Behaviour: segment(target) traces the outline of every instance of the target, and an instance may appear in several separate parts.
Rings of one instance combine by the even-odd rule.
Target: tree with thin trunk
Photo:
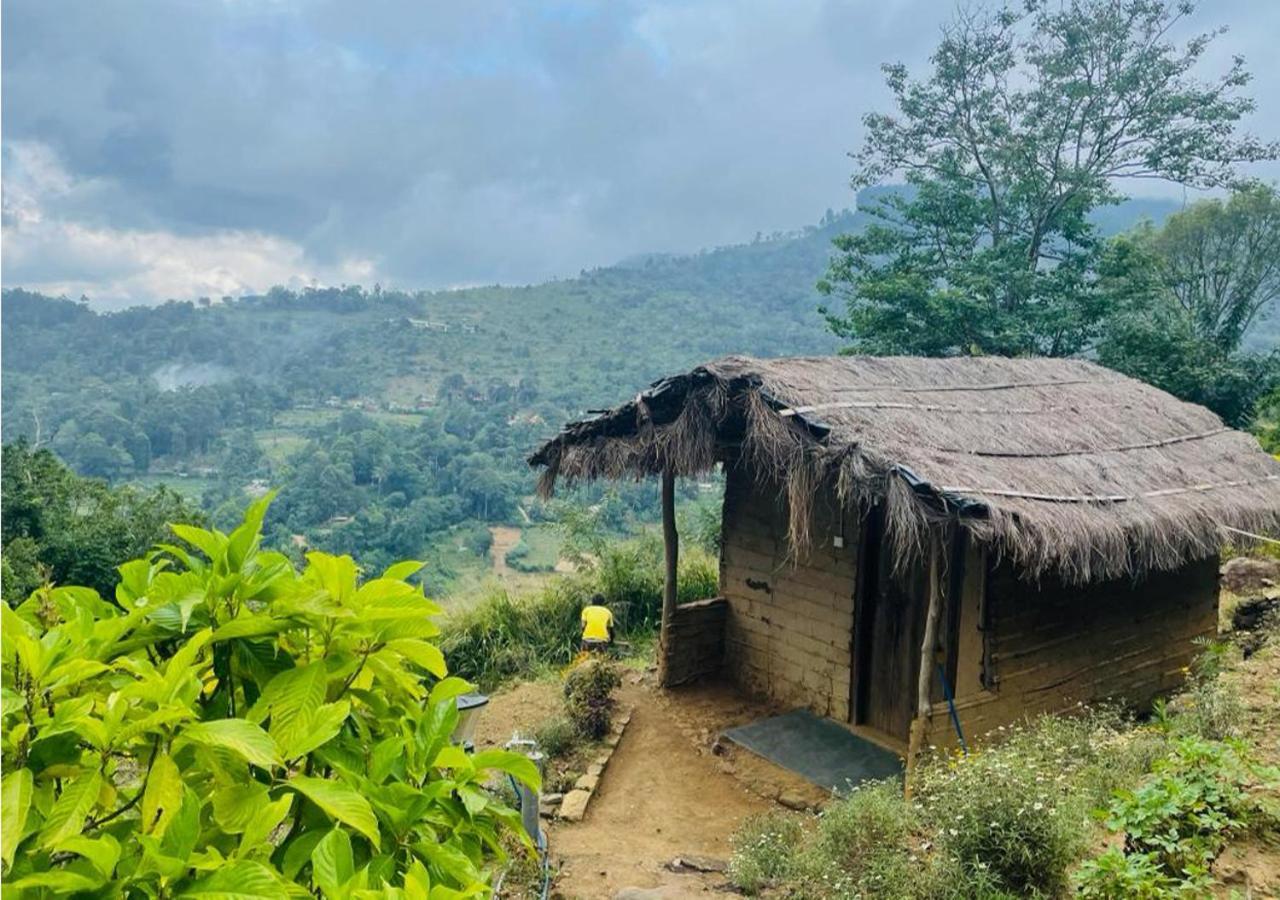
[[[885,192],[871,211],[876,220],[862,233],[841,236],[819,290],[843,302],[843,309],[824,309],[830,328],[859,353],[1070,355],[1093,347],[1112,306],[1098,287],[1097,267],[1105,243],[1090,220],[1092,211],[1123,199],[1125,185],[1152,178],[1204,189],[1234,184],[1239,163],[1276,157],[1279,147],[1240,133],[1239,124],[1254,102],[1240,93],[1250,78],[1239,56],[1215,78],[1199,77],[1200,63],[1220,28],[1178,44],[1170,35],[1193,10],[1192,4],[1149,0],[1029,0],[1020,11],[964,12],[944,30],[926,78],[913,78],[901,63],[883,67],[896,111],[865,116],[866,138],[855,158],[854,188],[905,181],[906,188]]]

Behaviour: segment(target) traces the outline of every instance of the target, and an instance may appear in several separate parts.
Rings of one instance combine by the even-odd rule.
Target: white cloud
[[[70,198],[95,191],[90,179],[77,179],[62,166],[50,148],[38,142],[25,141],[6,145],[3,199],[3,261],[5,282],[52,294],[77,297],[84,293],[105,306],[114,308],[171,298],[222,297],[264,290],[274,285],[301,286],[368,282],[376,278],[375,263],[369,259],[346,259],[335,265],[322,265],[309,258],[302,246],[294,241],[256,231],[222,229],[195,235],[181,235],[159,229],[117,228],[84,223],[60,214],[58,207]]]

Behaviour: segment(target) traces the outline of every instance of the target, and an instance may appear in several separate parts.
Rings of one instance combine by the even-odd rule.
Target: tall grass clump
[[[1189,669],[1187,689],[1167,707],[1173,713],[1164,720],[1178,735],[1192,735],[1214,740],[1222,740],[1240,736],[1245,718],[1245,708],[1239,694],[1221,679],[1222,672],[1237,658],[1239,651],[1235,645],[1219,642],[1210,642]]]
[[[745,893],[753,895],[791,875],[794,871],[796,854],[805,835],[799,816],[778,811],[750,817],[744,821],[732,838],[733,853],[728,869],[728,875],[734,886]]]
[[[921,871],[913,837],[918,825],[913,807],[903,801],[902,784],[897,779],[865,785],[847,797],[831,804],[818,818],[811,838],[802,852],[798,853],[793,868],[798,895],[810,897],[910,897],[918,887]]]
[[[594,595],[601,594],[616,616],[619,637],[644,638],[656,628],[660,618],[664,576],[661,543],[650,536],[600,546],[600,552],[585,562],[581,571],[549,579],[541,588],[517,596],[502,588],[492,589],[469,604],[461,604],[443,620],[440,644],[453,671],[489,690],[510,678],[531,674],[543,668],[566,666],[578,652],[581,628],[580,613]],[[718,590],[718,566],[714,557],[695,548],[680,555],[679,598],[682,603],[715,595]]]

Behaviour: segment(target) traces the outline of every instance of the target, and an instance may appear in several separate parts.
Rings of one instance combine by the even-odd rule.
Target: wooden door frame
[[[872,659],[868,649],[872,613],[879,598],[870,596],[878,592],[879,568],[883,562],[880,551],[884,525],[884,509],[881,503],[871,507],[859,523],[860,549],[854,584],[850,671],[849,723],[856,728],[864,728],[880,734],[873,726],[866,726],[867,691],[873,686],[866,670]],[[945,553],[948,563],[943,585],[944,619],[940,626],[944,657],[944,668],[949,684],[954,688],[958,663],[958,636],[967,535],[963,528],[954,528],[945,540]],[[919,672],[918,666],[924,663],[922,659],[917,662],[916,677]],[[897,741],[897,736],[885,735]]]
[[[858,559],[858,570],[854,575],[852,631],[850,643],[852,654],[850,662],[850,695],[849,699],[850,725],[864,726],[866,718],[866,691],[870,686],[865,668],[870,664],[869,648],[871,615],[874,605],[870,595],[878,591],[878,573],[881,562],[880,553],[884,521],[884,507],[877,503],[868,510],[859,523],[860,545]]]

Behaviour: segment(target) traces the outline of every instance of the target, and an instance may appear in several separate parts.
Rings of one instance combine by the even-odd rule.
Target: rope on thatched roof
[[[1132,494],[1098,495],[1056,495],[1022,491],[1011,489],[944,486],[938,488],[941,492],[965,495],[999,496],[1054,503],[1111,504],[1192,493],[1201,493],[1220,489],[1253,486],[1267,482],[1280,480],[1280,474],[1251,480],[1246,479],[1155,490]]]
[[[820,411],[848,409],[897,409],[936,412],[1017,415],[1039,415],[1086,410],[1131,408],[1132,404],[1110,403],[1038,406],[1034,407],[1001,407],[963,406],[939,404],[923,404],[885,401],[842,401],[785,408],[778,410],[778,414],[784,417],[792,417]]]
[[[1205,431],[1180,435],[1158,440],[1103,447],[1046,452],[997,451],[939,447],[929,447],[930,451],[1000,458],[1042,459],[1126,452],[1163,447],[1186,442],[1200,440],[1232,432],[1230,428],[1223,427]]]
[[[1241,535],[1253,541],[1280,545],[1280,539],[1259,534],[1226,525],[1219,524],[1220,528],[1225,531]]]
[[[1106,383],[1087,379],[1019,381],[965,385],[948,385],[944,384],[932,385],[870,384],[832,390],[832,394],[857,393],[868,391],[889,390],[901,393],[923,393],[959,391],[966,392],[978,392],[999,391],[1024,388],[1059,387],[1086,384],[1097,384]]]

